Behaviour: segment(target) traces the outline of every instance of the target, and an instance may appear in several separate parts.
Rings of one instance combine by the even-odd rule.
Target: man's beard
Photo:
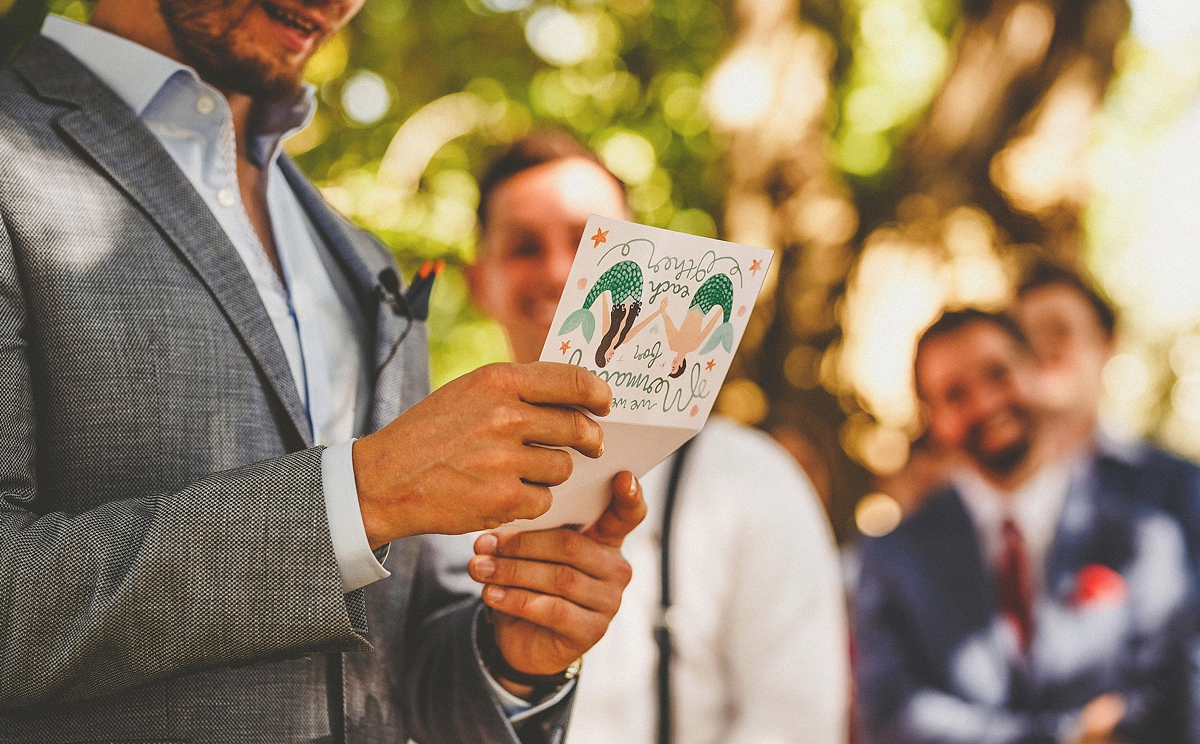
[[[160,0],[161,12],[173,39],[188,63],[194,66],[202,79],[217,87],[242,93],[258,100],[285,100],[295,97],[301,89],[302,71],[292,69],[259,55],[258,50],[247,44],[239,44],[239,36],[235,31],[256,5],[246,2],[236,18],[227,12],[228,1],[212,0],[205,2],[190,2],[186,0]]]
[[[985,451],[982,445],[983,435],[980,424],[973,425],[968,432],[964,448],[979,466],[996,475],[1007,476],[1013,473],[1021,464],[1029,453],[1031,446],[1031,424],[1032,416],[1028,410],[1021,408],[1013,408],[1010,413],[1024,424],[1024,435],[1008,446],[998,451]]]

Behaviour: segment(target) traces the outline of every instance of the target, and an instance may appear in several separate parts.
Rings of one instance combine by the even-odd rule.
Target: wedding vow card
[[[613,404],[610,415],[597,419],[604,431],[604,454],[595,461],[571,450],[574,472],[566,482],[552,489],[554,503],[547,513],[534,520],[518,520],[502,528],[511,531],[591,525],[609,504],[612,476],[627,469],[640,478],[703,428],[744,333],[773,255],[769,250],[704,238],[593,215],[589,220],[540,360],[574,364],[588,369],[612,386]]]

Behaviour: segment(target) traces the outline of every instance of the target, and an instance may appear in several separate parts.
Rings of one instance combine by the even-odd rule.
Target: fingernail
[[[505,590],[499,586],[489,585],[484,588],[483,593],[485,599],[494,603],[502,601],[505,595]]]
[[[476,543],[476,550],[477,554],[486,555],[495,554],[498,544],[498,538],[493,533],[488,533],[481,536]]]
[[[632,498],[636,493],[638,488],[638,482],[637,477],[631,476],[630,485],[627,495]]]
[[[474,564],[475,572],[478,577],[484,579],[490,578],[495,572],[496,566],[495,562],[489,557],[476,557]]]

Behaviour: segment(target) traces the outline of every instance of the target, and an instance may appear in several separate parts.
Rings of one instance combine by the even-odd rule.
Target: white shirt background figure
[[[676,744],[844,744],[847,737],[849,681],[845,602],[837,556],[826,516],[809,482],[792,458],[765,434],[714,416],[693,442],[680,483],[672,531],[673,722]],[[566,744],[654,744],[657,736],[657,651],[653,631],[659,611],[659,535],[672,458],[642,478],[650,514],[625,540],[623,552],[635,573],[607,635],[585,656]]]

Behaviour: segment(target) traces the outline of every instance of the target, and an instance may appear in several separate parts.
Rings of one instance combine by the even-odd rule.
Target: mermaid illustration
[[[613,357],[617,348],[641,331],[658,313],[652,315],[636,326],[634,324],[641,311],[641,299],[643,288],[643,278],[641,269],[635,262],[627,260],[616,263],[602,274],[588,293],[581,309],[570,313],[557,335],[561,336],[580,326],[586,341],[590,343],[595,331],[595,320],[591,308],[597,299],[601,299],[602,305],[603,333],[601,341],[596,350],[595,360],[598,367],[603,368]],[[609,308],[609,296],[613,304]]]
[[[732,283],[728,275],[722,273],[713,275],[701,285],[694,295],[684,320],[677,328],[666,311],[666,300],[665,296],[658,312],[663,317],[669,349],[675,353],[670,377],[679,378],[687,368],[686,355],[700,349],[700,354],[707,354],[719,344],[727,351],[731,351],[734,333],[730,320],[732,313],[733,290]],[[706,323],[705,319],[714,308],[718,308],[723,312],[715,315]]]

